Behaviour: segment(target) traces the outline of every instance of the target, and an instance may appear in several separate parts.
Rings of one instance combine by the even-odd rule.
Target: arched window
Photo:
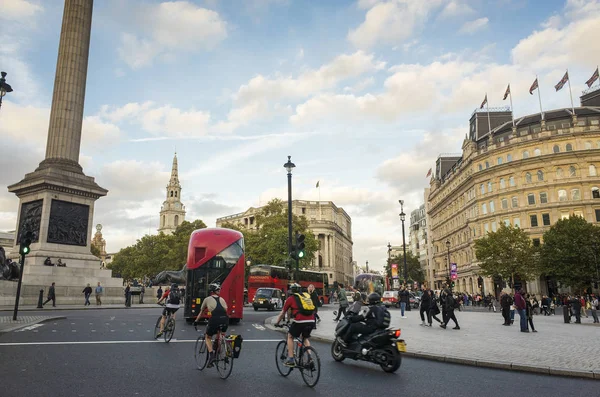
[[[566,145],[566,151],[569,152],[567,151],[571,151],[573,150],[572,148],[572,144],[568,143]]]
[[[174,225],[176,228],[179,224],[179,219],[178,215],[175,215],[174,220]]]
[[[483,167],[482,164],[479,164],[478,167],[479,171],[482,171]]]
[[[490,182],[492,181],[488,182],[487,186],[488,188],[488,192],[492,192],[493,191],[492,188],[492,182]]]
[[[538,182],[539,181],[543,181],[544,179],[544,174],[542,170],[538,170],[537,173]]]
[[[529,156],[529,152],[526,150],[522,152],[522,157],[523,159],[527,159]]]
[[[513,176],[512,176],[510,177],[509,178],[509,186],[514,186],[512,187],[516,186],[515,184],[515,180]]]
[[[597,173],[595,165],[589,165],[589,176],[597,176]]]
[[[556,177],[558,178],[562,178],[564,175],[562,168],[557,168],[556,173]]]
[[[501,178],[500,181],[500,188],[503,189],[506,187],[506,186],[504,178]]]
[[[554,145],[553,150],[554,153],[558,153],[560,152],[560,148],[559,145]]]
[[[540,156],[541,154],[541,150],[539,148],[535,148],[537,149],[534,149],[534,156]]]
[[[162,225],[164,228],[165,224],[165,215],[163,215],[162,218]]]
[[[507,162],[513,161],[512,160],[512,156],[511,154],[507,154]],[[600,142],[599,143],[600,145]]]
[[[570,166],[569,171],[569,176],[571,177],[575,177],[576,175],[576,168],[574,166]]]
[[[498,157],[497,160],[497,164],[500,165],[503,163],[503,159],[502,157]]]
[[[488,169],[489,167],[489,163],[487,160],[485,163],[485,168]]]
[[[170,193],[170,197],[173,197],[174,194],[172,190]]]
[[[526,183],[532,183],[532,177],[531,173],[527,172],[525,176]]]
[[[567,199],[567,194],[566,190],[562,189],[560,190],[558,190],[558,197],[559,201],[566,201]]]
[[[581,198],[580,194],[580,190],[578,189],[572,189],[571,192],[571,199],[574,200],[580,200]]]
[[[511,202],[512,208],[518,208],[518,199],[515,195],[513,198],[512,196]]]
[[[585,142],[584,145],[585,150],[589,150],[592,149],[592,143],[588,141],[589,142]]]
[[[485,189],[484,184],[481,184],[480,187],[480,191],[482,195],[485,194]]]
[[[600,197],[600,189],[597,187],[592,187],[592,198],[597,199],[599,199]]]

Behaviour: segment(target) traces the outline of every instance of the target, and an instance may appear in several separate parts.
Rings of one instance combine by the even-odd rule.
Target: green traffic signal
[[[33,236],[31,232],[26,232],[21,239],[20,244],[20,255],[26,255],[30,253],[30,245],[32,242]]]
[[[296,236],[296,243],[297,257],[299,258],[303,258],[305,254],[304,249],[305,249],[305,245],[304,241],[305,239],[305,235],[301,234],[300,234]]]

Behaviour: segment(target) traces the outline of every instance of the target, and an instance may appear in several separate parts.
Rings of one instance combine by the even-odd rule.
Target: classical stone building
[[[470,122],[470,133],[462,144],[462,156],[446,171],[432,176],[426,207],[431,253],[431,278],[436,288],[440,288],[447,276],[449,262],[458,264],[457,291],[478,292],[477,278],[480,274],[474,249],[475,240],[496,229],[502,223],[518,226],[530,234],[534,244],[539,244],[544,232],[558,220],[575,214],[583,217],[590,223],[600,222],[600,179],[598,175],[600,164],[600,106],[590,106],[582,96],[582,107],[575,108],[575,115],[570,108],[547,111],[542,119],[541,113],[514,119],[514,127],[510,112],[491,112],[492,130],[489,131],[487,113],[478,110],[473,113]],[[545,294],[554,288],[553,282],[542,275],[539,280],[526,284],[530,292]],[[498,293],[502,286],[487,277],[484,281],[484,293]]]
[[[332,201],[312,201],[292,200],[292,214],[306,217],[309,223],[308,227],[319,240],[320,248],[313,259],[313,266],[315,270],[327,273],[330,285],[335,281],[346,284],[353,284],[355,270],[352,255],[352,241],[351,218],[343,209],[336,206]],[[233,223],[249,229],[257,229],[255,217],[262,207],[251,207],[247,211],[217,219],[215,226],[220,227],[225,223]]]
[[[178,165],[176,153],[175,154],[173,160],[171,176],[168,184],[166,188],[166,199],[161,207],[160,216],[160,223],[158,231],[167,234],[172,234],[176,229],[185,219],[185,207],[181,202],[181,185],[178,178]]]

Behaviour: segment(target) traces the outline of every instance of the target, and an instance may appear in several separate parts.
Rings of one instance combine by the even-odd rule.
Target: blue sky
[[[283,164],[290,154],[297,167],[294,173],[294,197],[317,200],[316,181],[321,180],[321,198],[343,207],[353,219],[354,257],[359,263],[384,264],[387,242],[401,244],[398,199],[405,199],[408,212],[422,203],[427,171],[440,153],[459,152],[469,116],[488,92],[490,106],[506,106],[501,100],[506,84],[511,83],[516,117],[535,112],[539,104],[527,92],[537,73],[545,109],[570,106],[567,90],[555,94],[553,86],[569,67],[575,101],[600,59],[600,6],[597,0],[529,0],[406,0],[314,1],[268,0],[229,1],[217,0],[166,2],[146,0],[107,0],[95,2],[81,156],[80,161],[87,175],[93,176],[110,194],[97,202],[94,223],[103,223],[109,252],[127,246],[149,231],[155,232],[173,155],[177,149],[187,220],[199,218],[212,226],[217,217],[239,212],[287,193]],[[0,131],[6,151],[0,162],[0,185],[16,183],[43,159],[63,7],[63,0],[4,0],[0,17],[0,66],[15,91],[5,98],[0,114]],[[0,193],[0,230],[13,230],[16,222],[17,199],[6,191]]]

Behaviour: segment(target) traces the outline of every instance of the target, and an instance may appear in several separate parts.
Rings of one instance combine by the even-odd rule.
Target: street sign
[[[451,268],[450,266],[451,274],[451,278],[452,280],[456,280],[457,278],[457,264],[455,263],[451,263]]]
[[[393,288],[395,289],[399,289],[400,283],[399,284],[399,279],[397,278],[395,279],[393,279]]]

